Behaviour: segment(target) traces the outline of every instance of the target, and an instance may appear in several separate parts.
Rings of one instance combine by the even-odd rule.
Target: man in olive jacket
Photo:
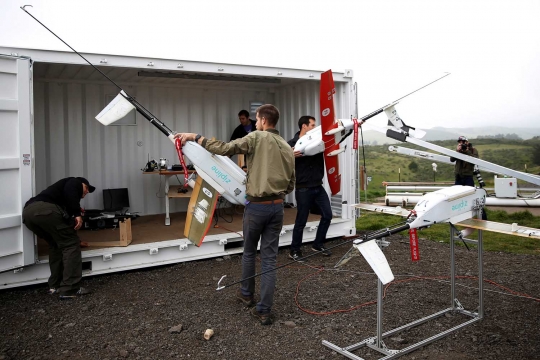
[[[255,275],[255,261],[259,239],[261,240],[260,253],[262,265],[262,274],[260,288],[261,299],[252,309],[251,314],[264,325],[272,324],[274,317],[271,311],[273,303],[276,275],[276,271],[269,271],[276,267],[279,244],[279,235],[283,226],[284,208],[283,202],[286,194],[293,192],[295,181],[295,162],[293,152],[291,148],[275,128],[279,118],[279,111],[275,106],[267,104],[257,108],[256,121],[257,130],[243,137],[227,143],[221,141],[208,139],[199,134],[187,133],[176,134],[175,138],[180,138],[183,145],[187,141],[195,141],[211,153],[228,156],[236,154],[245,154],[248,170],[246,188],[246,203],[243,221],[244,251],[242,259],[242,278],[248,278]],[[242,282],[241,288],[236,292],[236,297],[246,305],[251,306],[255,305],[254,295],[255,289],[255,279],[251,278]]]

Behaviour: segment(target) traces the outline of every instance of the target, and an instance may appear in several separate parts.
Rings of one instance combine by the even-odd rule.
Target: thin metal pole
[[[436,82],[449,75],[451,74],[448,72],[446,72],[445,75],[444,75],[429,83],[409,93],[394,101],[395,102],[396,102],[418,91]]]
[[[140,113],[163,133],[167,136],[172,135],[173,131],[169,128],[147,109],[115,82],[99,69],[95,66],[81,54],[68,44],[61,38],[40,21],[24,8],[28,6],[32,7],[32,5],[26,5],[19,7],[26,13],[52,34],[68,47],[109,81],[126,94],[125,96],[123,95],[129,102],[133,104]]]
[[[374,111],[366,115],[359,119],[359,122],[366,121],[371,118],[383,112],[385,108],[414,93],[436,82],[449,75],[451,74],[447,72],[446,74],[441,77],[405,95],[399,98],[393,102]]]
[[[377,299],[377,324],[376,347],[381,349],[383,345],[382,340],[382,336],[383,332],[382,329],[383,323],[382,325],[383,317],[383,285],[380,279],[378,277]]]
[[[452,225],[451,223],[450,226],[450,271],[451,293],[451,307],[454,311],[456,307],[455,298],[455,245],[454,241],[456,233],[456,231]]]
[[[52,34],[67,46],[74,52],[78,55],[102,75],[106,78],[120,90],[124,90],[122,88],[111,79],[104,73],[91,63],[82,55],[73,48],[40,21],[24,8],[28,6],[32,7],[32,5],[25,5],[20,7],[20,8],[30,16],[41,25]]]
[[[484,312],[483,305],[483,231],[478,229],[478,272],[479,272],[478,276],[479,282],[478,286],[479,292],[479,300],[478,317],[482,320]]]

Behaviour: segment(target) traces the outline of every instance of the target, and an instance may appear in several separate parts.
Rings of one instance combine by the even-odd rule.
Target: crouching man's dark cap
[[[81,177],[77,177],[80,181],[88,186],[88,189],[90,193],[94,192],[96,188],[94,186],[90,185],[89,181],[85,178]]]

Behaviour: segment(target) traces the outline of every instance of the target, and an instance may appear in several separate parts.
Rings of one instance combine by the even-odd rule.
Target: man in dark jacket
[[[241,110],[238,114],[240,125],[236,128],[231,136],[230,141],[235,140],[239,138],[242,138],[253,131],[256,131],[256,121],[250,119],[248,110]]]
[[[474,172],[474,164],[452,157],[450,157],[450,161],[455,163],[454,174],[455,172],[455,185],[474,186],[473,174]],[[478,151],[470,144],[465,136],[460,136],[458,139],[458,143],[456,151],[463,154],[478,158],[479,156]]]
[[[312,246],[312,250],[320,253],[325,256],[330,256],[331,252],[323,246],[332,217],[332,212],[328,194],[322,185],[325,172],[324,155],[321,153],[311,156],[303,156],[299,151],[295,151],[295,169],[296,173],[295,194],[297,205],[297,214],[292,236],[292,240],[289,257],[297,261],[301,261],[302,255],[300,248],[302,243],[303,233],[309,214],[310,210],[313,206],[317,206],[321,213],[321,219],[317,231],[315,239]],[[295,134],[295,137],[288,142],[294,151],[294,146],[300,137],[304,136],[307,132],[315,128],[315,119],[311,116],[302,116],[298,122],[300,131]]]
[[[36,196],[27,201],[23,210],[23,222],[29,230],[46,241],[49,245],[49,263],[51,275],[48,281],[50,294],[58,293],[61,299],[67,299],[82,295],[89,294],[88,290],[79,286],[82,276],[82,264],[80,242],[76,231],[81,228],[83,222],[81,214],[80,200],[96,189],[83,177],[69,177],[60,180],[49,187]]]

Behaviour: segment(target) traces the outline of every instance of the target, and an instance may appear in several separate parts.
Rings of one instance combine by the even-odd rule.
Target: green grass
[[[519,254],[529,254],[540,255],[540,240],[525,237],[509,235],[485,231],[483,233],[483,244],[484,250],[489,251],[505,252]],[[362,216],[357,219],[356,226],[357,230],[365,230],[369,231],[382,229],[405,220],[401,217],[392,215],[363,211]],[[512,214],[508,214],[503,211],[493,211],[487,210],[488,220],[510,224],[517,223],[521,226],[537,228],[540,223],[540,216],[533,216],[529,211],[517,212]],[[418,233],[419,238],[434,241],[449,243],[450,233],[450,229],[448,224],[438,224],[426,229],[419,230]],[[478,232],[475,232],[468,237],[476,240]],[[403,231],[402,235],[407,237],[407,232]],[[475,246],[469,244],[469,247],[474,248]],[[462,242],[457,244],[462,246]]]
[[[382,182],[410,182],[433,182],[434,174],[431,165],[432,161],[389,152],[388,145],[379,145],[364,147],[367,175],[373,179],[369,184],[366,192],[360,191],[360,201],[374,202],[377,198],[385,197],[386,189]],[[484,160],[519,171],[526,171],[533,174],[540,174],[540,166],[533,163],[534,146],[540,143],[539,137],[527,140],[489,139],[474,139],[470,140],[478,150],[480,159]],[[527,254],[540,254],[540,240],[483,231],[483,242],[485,250]],[[516,213],[510,215],[503,211],[488,211],[488,220],[506,223],[513,223],[534,228],[540,228],[540,217],[535,217],[528,211]],[[357,230],[379,230],[403,220],[396,216],[376,213],[364,212],[362,216],[357,221]],[[419,231],[419,237],[436,241],[449,242],[450,232],[448,224],[440,224]],[[454,181],[453,165],[438,163],[435,181]],[[432,143],[451,149],[455,149],[456,143],[453,139],[444,141],[432,141]],[[492,188],[494,181],[494,173],[481,172],[487,187]],[[428,151],[421,147],[405,143],[398,146]],[[518,187],[529,187],[528,183],[518,180]],[[359,163],[364,166],[364,157]],[[416,166],[410,167],[411,162],[415,162]]]
[[[434,175],[431,165],[433,161],[389,152],[388,145],[378,145],[364,147],[367,175],[373,179],[368,185],[368,198],[373,197],[376,192],[386,192],[382,182],[413,181],[433,182],[434,176],[436,181],[454,181],[453,165],[437,163],[437,171]],[[540,139],[520,140],[488,139],[471,139],[471,141],[478,150],[481,159],[515,170],[536,174],[540,174],[540,165],[533,164],[533,146],[540,142]],[[456,146],[456,141],[446,140],[448,141],[432,141],[432,143],[454,150]],[[493,187],[494,174],[486,172],[481,172],[487,187]],[[398,146],[428,151],[421,147],[405,143]],[[416,162],[417,170],[412,172],[409,168],[411,162]],[[527,186],[523,181],[518,180],[519,186]],[[363,157],[359,164],[364,165]],[[365,195],[362,193],[360,198],[364,199]]]
[[[478,152],[485,150],[500,150],[501,147],[500,144],[480,144],[474,146],[480,151]],[[505,144],[504,147],[506,149],[530,149],[530,146],[517,144]]]

